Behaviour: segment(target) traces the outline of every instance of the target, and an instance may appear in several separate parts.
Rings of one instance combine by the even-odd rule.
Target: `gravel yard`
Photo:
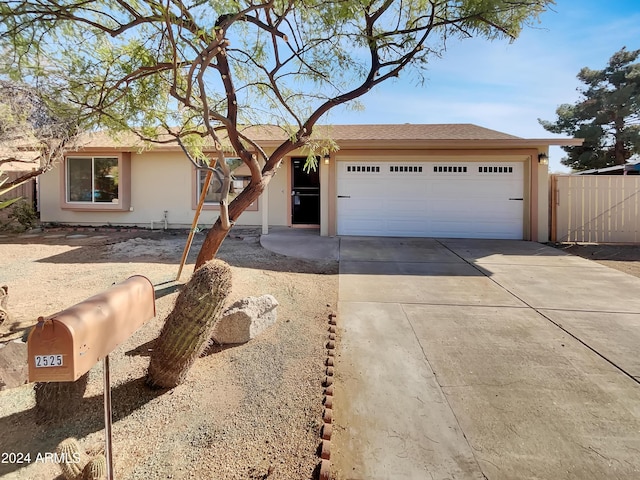
[[[256,231],[233,231],[218,256],[232,265],[233,287],[228,304],[245,296],[271,293],[279,302],[277,323],[260,336],[244,345],[214,349],[196,362],[185,383],[170,391],[152,391],[143,384],[150,350],[177,293],[157,299],[157,316],[110,354],[114,424],[113,428],[115,473],[118,479],[190,478],[295,480],[313,478],[319,462],[317,454],[322,411],[322,387],[328,314],[337,307],[337,262],[304,261],[285,257],[262,249]],[[31,235],[0,236],[0,285],[9,285],[9,309],[14,318],[0,326],[0,343],[20,337],[24,328],[34,324],[38,317],[49,315],[86,298],[134,274],[146,275],[155,285],[175,278],[187,235],[161,232],[73,232],[60,230]],[[60,476],[60,468],[52,461],[35,461],[51,451],[66,437],[76,437],[85,449],[96,450],[103,440],[102,372],[100,363],[92,369],[82,411],[70,412],[68,421],[37,425],[32,384],[0,391],[0,453],[29,453],[32,461],[20,464],[13,462],[0,463],[1,478],[52,479]],[[202,235],[196,240],[182,278],[184,283],[191,272]]]

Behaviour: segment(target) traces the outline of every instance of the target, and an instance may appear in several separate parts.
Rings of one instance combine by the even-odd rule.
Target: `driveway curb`
[[[337,325],[336,317],[336,313],[330,313],[328,319],[328,339],[325,345],[327,350],[327,355],[325,361],[325,377],[322,383],[323,389],[323,404],[322,425],[320,433],[321,441],[319,451],[319,455],[321,459],[319,474],[319,480],[330,480],[331,476],[331,440],[333,428],[333,400],[334,388],[333,384],[334,376],[334,360]]]

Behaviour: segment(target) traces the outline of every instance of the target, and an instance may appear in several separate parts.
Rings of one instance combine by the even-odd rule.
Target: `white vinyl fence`
[[[551,182],[551,241],[563,242],[618,243],[640,243],[640,175],[626,176],[554,175]]]

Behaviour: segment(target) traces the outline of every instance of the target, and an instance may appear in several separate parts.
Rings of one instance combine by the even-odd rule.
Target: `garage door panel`
[[[518,216],[519,212],[522,208],[522,201],[510,201],[506,197],[498,199],[488,199],[482,196],[473,196],[469,198],[461,198],[455,199],[449,202],[441,199],[430,202],[432,209],[432,214],[436,216],[440,214],[454,215],[463,220],[468,218],[489,217],[496,215]]]
[[[459,222],[443,220],[433,220],[431,223],[432,236],[439,238],[496,238],[496,231],[504,232],[499,237],[503,239],[521,239],[519,232],[520,225],[512,222],[501,222],[491,221],[481,222],[475,221],[464,224]]]
[[[468,197],[473,196],[484,196],[502,198],[512,192],[522,192],[522,185],[521,181],[497,181],[490,179],[478,179],[478,177],[472,177],[449,182],[435,181],[430,186],[431,193],[442,198],[448,198],[452,194],[463,194]]]
[[[371,219],[353,218],[351,219],[346,219],[343,221],[339,221],[338,226],[338,230],[341,235],[376,236],[380,235],[380,222],[376,219]]]
[[[464,237],[457,237],[460,238],[495,239],[496,237],[496,231],[502,232],[499,238],[503,239],[522,240],[522,236],[521,232],[522,228],[520,224],[517,224],[505,222],[497,222],[493,224],[489,223],[474,226],[472,235]]]
[[[352,196],[343,198],[339,198],[339,208],[341,207],[345,213],[353,212],[357,214],[361,212],[370,213],[380,212],[380,210],[384,208],[385,202],[381,197]]]
[[[472,203],[467,210],[450,210],[443,208],[432,213],[431,218],[432,235],[436,237],[475,238],[495,238],[522,239],[522,220],[508,209],[502,209],[496,208],[484,210],[473,209]]]
[[[363,174],[365,164],[360,165],[361,172],[356,172],[357,162],[349,163],[352,172],[347,172],[344,165],[338,165],[338,195],[345,195],[351,198],[340,198],[338,204],[338,235],[420,236],[467,238],[498,238],[521,239],[523,235],[523,221],[524,169],[522,163],[493,163],[460,162],[450,165],[421,162],[410,164],[399,162],[380,162],[378,170]]]
[[[386,222],[387,236],[399,236],[414,237],[429,236],[429,231],[430,229],[427,222],[418,220],[402,219],[393,219]]]
[[[457,221],[437,220],[433,220],[431,223],[431,230],[434,237],[445,238],[475,238],[476,230],[468,224],[464,225]]]
[[[338,191],[338,195],[342,195],[344,192],[348,192],[348,196],[352,199],[357,199],[362,200],[367,199],[373,201],[382,197],[381,193],[378,192],[383,192],[383,184],[377,185],[378,184],[373,184],[369,186],[365,185],[357,185],[342,187],[339,186]]]
[[[429,213],[428,203],[424,202],[420,202],[410,199],[391,199],[385,202],[384,213],[394,214],[398,216],[404,216],[408,214],[413,215],[424,216]]]

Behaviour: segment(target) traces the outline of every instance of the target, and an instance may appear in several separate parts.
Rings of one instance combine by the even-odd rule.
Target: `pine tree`
[[[582,146],[562,147],[569,154],[561,162],[577,171],[625,164],[632,156],[640,154],[640,63],[636,62],[640,54],[640,50],[628,51],[625,46],[611,57],[606,67],[602,70],[593,70],[587,67],[581,69],[577,77],[584,85],[579,90],[582,97],[577,103],[560,105],[556,111],[558,119],[554,122],[539,120],[540,124],[549,132],[566,134],[585,139]]]

